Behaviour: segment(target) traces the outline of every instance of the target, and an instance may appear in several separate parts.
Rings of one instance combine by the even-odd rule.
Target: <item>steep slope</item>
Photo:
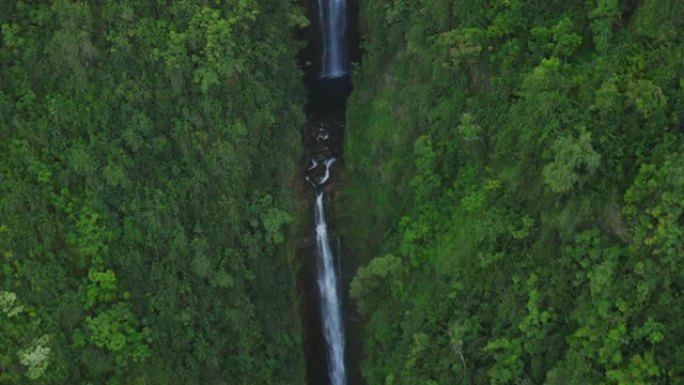
[[[675,384],[684,379],[684,275],[684,3],[677,1],[563,1],[367,0],[361,12],[366,56],[354,76],[354,90],[349,103],[345,154],[349,183],[345,189],[344,233],[365,263],[352,284],[351,293],[366,324],[363,372],[369,384]]]
[[[300,147],[299,131],[303,125],[304,89],[295,56],[301,45],[294,40],[294,29],[308,23],[301,10],[285,0],[255,0],[146,2],[130,1],[78,2],[63,0],[52,2],[1,2],[0,13],[0,301],[0,384],[19,384],[33,378],[44,384],[304,384],[304,367],[298,328],[291,241],[285,237],[297,211],[289,192]]]

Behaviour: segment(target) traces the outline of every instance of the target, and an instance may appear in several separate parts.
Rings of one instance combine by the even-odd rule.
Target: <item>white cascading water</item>
[[[330,179],[330,168],[335,161],[335,157],[330,157],[329,152],[323,151],[318,159],[312,159],[306,179],[316,190],[315,217],[317,252],[317,280],[320,296],[320,305],[324,336],[327,346],[327,357],[330,385],[347,385],[347,376],[344,359],[345,351],[345,338],[341,303],[339,278],[330,244],[325,218],[323,200],[324,196],[322,186]],[[348,75],[348,68],[346,47],[347,17],[346,0],[318,0],[319,18],[322,36],[322,55],[320,79],[335,79]],[[330,133],[325,124],[321,123],[315,138],[320,148],[326,148]]]
[[[316,199],[315,213],[318,259],[318,284],[321,295],[321,305],[324,335],[328,346],[328,358],[329,374],[331,385],[347,385],[346,374],[344,359],[345,338],[341,310],[338,279],[327,233],[327,226],[325,221],[323,203],[323,193],[318,191]]]
[[[318,0],[319,20],[322,32],[322,44],[323,48],[321,70],[321,78],[339,78],[347,75],[348,71],[346,47],[347,11],[346,0]]]
[[[317,254],[317,282],[320,296],[320,306],[323,334],[327,348],[327,360],[330,385],[347,385],[347,376],[344,359],[345,351],[345,337],[342,316],[342,307],[340,294],[339,269],[334,261],[334,257],[330,244],[324,210],[324,197],[323,186],[329,181],[331,174],[330,169],[336,159],[328,155],[327,159],[324,155],[312,160],[307,172],[306,180],[312,185],[316,192],[315,211],[315,223]],[[329,137],[329,132],[324,125],[320,125],[316,141],[320,147],[327,148],[327,141]]]

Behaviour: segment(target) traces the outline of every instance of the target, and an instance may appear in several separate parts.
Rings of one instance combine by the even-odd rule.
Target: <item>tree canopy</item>
[[[304,373],[297,317],[291,245],[284,242],[298,213],[289,187],[299,152],[299,132],[303,122],[304,89],[295,55],[303,44],[295,40],[295,30],[308,22],[301,8],[286,0],[174,1],[170,2],[111,0],[97,2],[59,1],[4,1],[0,6],[0,347],[0,383],[78,384],[302,384]]]
[[[354,88],[347,114],[346,160],[350,178],[343,197],[343,231],[364,262],[351,285],[351,293],[364,320],[363,373],[369,384],[675,384],[684,380],[684,274],[684,33],[684,4],[680,1],[554,1],[370,0],[360,2],[365,57],[354,75]]]

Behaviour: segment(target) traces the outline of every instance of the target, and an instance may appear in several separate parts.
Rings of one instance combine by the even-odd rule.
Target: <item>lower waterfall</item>
[[[331,385],[345,385],[347,381],[344,359],[345,338],[342,320],[340,295],[339,290],[340,284],[333,255],[330,247],[324,213],[323,200],[323,192],[318,192],[315,207],[315,224],[316,228],[318,283],[321,299],[321,307],[324,335],[328,346],[328,362]]]
[[[329,377],[331,385],[347,385],[347,376],[344,359],[345,353],[345,337],[342,314],[339,271],[336,267],[335,258],[331,248],[325,216],[323,187],[329,179],[331,174],[330,169],[336,160],[333,156],[321,159],[312,159],[306,178],[316,191],[316,196],[314,212],[315,217],[316,247],[317,285],[319,290],[320,306],[323,334],[325,339]],[[329,130],[321,123],[316,139],[317,144],[322,148],[326,148],[326,143],[329,137]],[[320,158],[325,155],[319,154]]]

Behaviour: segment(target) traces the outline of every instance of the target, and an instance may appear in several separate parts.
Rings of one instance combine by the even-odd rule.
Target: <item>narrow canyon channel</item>
[[[353,271],[349,271],[349,261],[343,261],[341,240],[335,233],[327,207],[333,204],[335,191],[340,187],[340,170],[344,167],[343,146],[346,101],[351,89],[350,70],[351,62],[358,60],[358,39],[356,35],[356,2],[349,0],[312,0],[307,3],[309,15],[313,25],[309,28],[308,45],[302,56],[302,62],[306,75],[305,79],[309,94],[307,109],[308,123],[304,131],[303,179],[308,187],[304,194],[309,201],[309,212],[312,220],[298,252],[302,267],[299,279],[309,385],[355,385],[361,383],[357,364],[358,348],[348,341],[348,316],[346,294],[349,280]]]

